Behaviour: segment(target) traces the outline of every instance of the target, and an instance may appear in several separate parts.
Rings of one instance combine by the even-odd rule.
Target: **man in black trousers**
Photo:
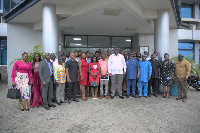
[[[56,107],[56,106],[52,104],[53,90],[53,64],[50,60],[50,53],[45,53],[45,60],[41,61],[39,64],[39,74],[41,81],[42,91],[43,103],[45,109],[50,110],[51,108],[49,107]]]
[[[154,94],[152,94],[156,97],[157,97],[158,89],[158,81],[160,78],[160,68],[159,61],[154,58],[156,58],[156,54],[152,54],[151,57],[152,58],[148,61],[150,62],[152,67],[152,71],[151,78],[148,84],[148,96],[151,97],[151,86],[154,91]]]
[[[68,89],[68,102],[70,105],[71,101],[71,95],[73,91],[73,101],[78,102],[79,102],[79,101],[76,96],[76,91],[78,84],[78,63],[75,59],[75,53],[71,53],[70,57],[72,58],[70,60],[66,62],[66,73],[67,77]]]

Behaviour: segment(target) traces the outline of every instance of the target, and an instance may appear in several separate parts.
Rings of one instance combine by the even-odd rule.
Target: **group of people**
[[[87,93],[91,92],[87,89],[91,88],[92,100],[97,100],[98,87],[100,87],[100,100],[104,97],[108,99],[108,95],[109,87],[111,92],[110,99],[114,99],[116,87],[118,91],[119,98],[124,99],[122,88],[127,91],[126,96],[127,99],[132,92],[132,97],[139,98],[143,96],[146,98],[151,97],[152,89],[154,97],[158,97],[158,91],[160,83],[163,85],[163,98],[169,98],[170,85],[170,81],[174,76],[175,73],[178,78],[177,85],[179,94],[177,100],[181,99],[184,103],[187,98],[187,93],[186,82],[191,70],[191,66],[189,62],[185,60],[182,54],[178,54],[178,61],[174,64],[169,59],[169,54],[165,53],[163,62],[158,61],[158,51],[155,51],[149,58],[146,50],[143,54],[132,51],[128,53],[128,56],[125,51],[114,47],[114,54],[111,54],[111,50],[107,50],[107,55],[99,49],[95,54],[89,52],[75,51],[71,53],[67,52],[65,57],[63,50],[59,52],[59,56],[57,59],[54,53],[45,53],[44,60],[41,59],[41,55],[39,53],[35,53],[32,63],[27,62],[28,57],[28,53],[24,52],[22,55],[22,60],[15,62],[12,71],[12,85],[19,89],[21,93],[20,105],[21,111],[29,111],[28,102],[30,98],[30,104],[36,108],[41,105],[43,105],[45,109],[50,110],[51,108],[57,107],[51,102],[54,101],[59,105],[66,102],[67,97],[69,105],[72,101],[79,102],[77,95],[78,90],[82,90],[82,101],[87,101],[86,94]],[[25,99],[25,108],[21,101]],[[136,96],[137,87],[139,92],[139,96]],[[98,85],[91,85],[95,82]],[[166,92],[166,86],[167,88],[167,95]]]

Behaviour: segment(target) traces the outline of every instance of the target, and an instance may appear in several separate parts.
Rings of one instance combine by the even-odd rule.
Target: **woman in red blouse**
[[[91,60],[91,63],[89,63],[89,73],[90,73],[89,77],[90,85],[92,81],[97,81],[99,86],[99,78],[100,66],[98,60],[99,59],[95,56],[93,56]],[[97,100],[97,98],[98,86],[94,87],[91,87],[92,97],[93,100]],[[95,87],[95,91],[94,89]]]
[[[24,111],[24,107],[22,101],[23,100],[25,100],[25,107],[26,111],[29,111],[28,104],[28,99],[30,99],[31,95],[30,90],[30,86],[32,83],[32,64],[29,62],[27,62],[28,57],[28,53],[24,52],[22,55],[22,60],[18,61],[15,62],[13,67],[11,76],[12,80],[12,86],[16,86],[16,89],[20,89],[21,97],[21,99],[19,99],[21,111]]]

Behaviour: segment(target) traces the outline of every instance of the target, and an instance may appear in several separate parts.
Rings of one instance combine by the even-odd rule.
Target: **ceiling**
[[[42,21],[42,10],[43,4],[48,3],[55,4],[57,9],[56,12],[60,18],[59,27],[71,27],[71,30],[67,30],[61,29],[63,34],[67,34],[94,35],[133,35],[136,33],[153,33],[154,29],[152,23],[148,23],[150,22],[145,17],[144,11],[152,11],[154,12],[149,14],[152,15],[151,21],[152,20],[156,19],[156,15],[157,10],[162,9],[170,10],[169,11],[170,28],[177,28],[177,26],[173,10],[171,4],[170,0],[100,0],[42,0],[37,3],[8,22],[11,23],[30,23],[34,24]],[[121,11],[118,16],[104,15],[104,9],[120,9]],[[132,30],[124,30],[126,29],[134,29]]]

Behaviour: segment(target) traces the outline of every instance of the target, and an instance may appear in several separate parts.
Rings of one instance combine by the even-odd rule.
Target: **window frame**
[[[181,3],[181,8],[180,12],[181,16],[180,14],[181,18],[194,18],[194,12],[193,14],[194,11],[193,4],[183,3]],[[182,9],[182,5],[191,5],[191,17],[182,17],[182,10],[181,12]]]
[[[0,39],[0,43],[2,39],[3,40],[6,40],[6,46],[1,46],[1,42],[0,45],[0,65],[2,65],[1,62],[2,61],[1,58],[2,58],[1,55],[1,48],[6,48],[7,50],[7,37],[5,36],[1,36]],[[7,66],[7,63],[6,64]]]
[[[64,48],[80,48],[78,47],[76,47],[66,46],[65,41],[65,37],[68,36],[78,36],[76,37],[81,36],[86,36],[87,40],[86,38],[87,42],[87,47],[80,47],[81,48],[116,48],[114,47],[113,46],[112,41],[112,37],[130,37],[131,39],[131,47],[119,47],[117,48],[128,49],[132,49],[132,42],[133,44],[132,40],[132,36],[118,36],[104,35],[76,35],[68,34],[64,34]],[[110,46],[108,47],[88,47],[88,37],[91,36],[105,36],[110,38]]]
[[[193,53],[194,53],[194,48],[195,50],[194,43],[195,42],[183,42],[182,41],[178,42],[178,46],[179,44],[180,43],[189,43],[193,44],[193,49],[179,49],[178,47],[178,53],[179,51],[179,50],[188,51],[193,51]],[[193,54],[193,59],[191,60],[195,60],[195,55]],[[185,57],[185,56],[184,55],[184,57]]]

